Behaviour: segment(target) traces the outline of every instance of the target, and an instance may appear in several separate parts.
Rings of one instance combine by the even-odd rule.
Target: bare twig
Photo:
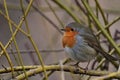
[[[72,73],[77,74],[81,74],[93,76],[101,76],[105,75],[112,74],[112,72],[104,71],[89,70],[84,70],[80,68],[77,68],[72,66],[68,66],[64,65],[63,68],[64,71],[67,72],[71,72],[72,70]],[[43,68],[40,66],[35,66],[31,65],[33,66],[24,66],[26,70],[29,70],[26,72],[28,76],[33,76],[31,75],[37,74],[43,72]],[[61,66],[59,65],[48,65],[50,66],[45,66],[46,70],[49,71],[61,71]],[[4,69],[0,69],[0,73],[7,73],[11,72],[11,67],[10,69],[8,66],[7,71]],[[21,74],[17,76],[16,79],[19,80],[23,80],[25,78],[25,74]],[[22,71],[22,67],[21,66],[17,66],[13,68],[15,69],[13,70],[18,71]],[[120,79],[120,75],[116,75],[112,76],[112,78],[115,78]]]

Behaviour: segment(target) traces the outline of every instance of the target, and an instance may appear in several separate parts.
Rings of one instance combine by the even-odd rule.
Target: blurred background
[[[4,48],[7,44],[8,45],[6,49],[14,66],[18,66],[20,64],[19,59],[18,53],[20,53],[23,65],[40,65],[40,63],[34,47],[31,40],[28,35],[19,30],[13,40],[9,43],[8,43],[12,37],[13,34],[17,29],[18,25],[22,27],[19,29],[21,29],[28,34],[30,34],[36,46],[40,52],[42,58],[45,65],[48,65],[58,63],[62,61],[68,57],[64,51],[61,42],[62,33],[64,33],[59,30],[62,29],[67,24],[74,21],[77,21],[84,24],[89,25],[89,22],[87,17],[84,12],[80,9],[80,6],[78,6],[76,1],[80,2],[78,3],[83,7],[84,11],[85,9],[81,1],[82,0],[35,0],[32,2],[32,0],[0,0],[0,42],[3,44]],[[98,18],[102,25],[104,26],[108,24],[120,16],[120,2],[119,0],[92,0],[88,0],[88,2],[92,9],[95,13],[96,14],[97,9],[96,2],[94,1],[97,1],[101,7],[104,14],[107,20],[107,24],[105,24],[100,12],[98,10]],[[117,22],[113,24],[110,28],[110,32],[113,38],[117,38],[117,40],[120,38],[120,23],[118,20]],[[2,52],[2,48],[1,50],[0,59],[0,68],[6,67],[10,67],[8,61]],[[76,74],[69,73],[65,73],[65,80],[82,80],[82,78],[78,77],[76,77]],[[55,72],[47,79],[50,80],[62,80],[61,77],[61,73],[59,72]],[[0,76],[0,80],[10,80],[12,75],[7,73],[3,74],[1,72]],[[27,78],[30,80],[38,80],[42,79],[42,74],[37,74]],[[25,10],[26,12],[31,1],[32,5],[31,5],[27,15],[23,17]],[[66,7],[65,8],[61,8],[59,4],[55,1],[61,2],[60,3]],[[21,24],[20,23],[24,17],[24,19],[23,23],[20,25]],[[76,17],[75,18],[70,15],[72,14]],[[6,16],[10,18],[9,22],[7,17],[6,19]],[[13,22],[14,24],[11,24],[11,20]],[[106,39],[102,37],[103,40],[107,40]],[[116,43],[119,43],[119,41],[116,41]],[[17,25],[16,27],[15,27],[14,23],[15,24]],[[74,20],[76,19],[74,18],[78,19],[79,20]],[[71,13],[68,12],[70,11]],[[7,14],[8,11],[8,16]],[[17,45],[17,50],[16,48]]]

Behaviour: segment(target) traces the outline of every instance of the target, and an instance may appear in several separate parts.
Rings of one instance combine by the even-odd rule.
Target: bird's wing
[[[90,33],[89,31],[89,34],[78,34],[83,37],[86,43],[88,43],[88,45],[92,47],[103,56],[108,60],[111,60],[109,61],[114,60],[114,61],[118,60],[118,59],[110,55],[103,50],[100,45],[94,34],[92,32]]]

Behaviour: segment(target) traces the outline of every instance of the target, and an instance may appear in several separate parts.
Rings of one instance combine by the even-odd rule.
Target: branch
[[[115,76],[120,74],[120,70],[119,72],[115,72],[102,76],[95,79],[96,80],[102,80],[109,79]]]
[[[64,65],[62,68],[65,72],[71,72],[75,74],[81,74],[93,76],[102,76],[110,74],[112,74],[112,72],[104,71],[89,70],[85,70],[80,68],[77,68],[73,66],[70,66]],[[43,72],[43,68],[40,66],[24,66],[25,70],[29,70],[27,71],[26,72],[27,76],[31,76],[35,74],[37,74]],[[61,67],[60,65],[48,65],[43,67],[47,68],[46,69],[46,71],[61,71]],[[5,69],[0,69],[0,74],[4,73],[8,73],[11,72],[11,68],[9,67]],[[25,74],[24,73],[19,75],[14,79],[20,80],[23,80],[25,78]],[[16,66],[15,68],[14,66],[14,71],[22,71],[23,70],[21,66]],[[111,78],[116,78],[120,79],[120,75],[115,75]]]

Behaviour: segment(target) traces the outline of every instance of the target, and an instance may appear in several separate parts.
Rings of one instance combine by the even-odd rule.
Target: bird
[[[97,38],[94,34],[92,30],[87,26],[76,22],[73,22],[69,23],[69,24],[65,26],[66,27],[60,30],[64,31],[64,33],[62,39],[62,44],[65,51],[70,57],[72,59],[78,62],[77,65],[80,62],[88,62],[95,58],[98,54],[102,55],[106,60],[111,61],[117,61],[117,58],[114,57],[110,55],[106,52],[104,51],[100,45],[99,40],[97,40]]]

